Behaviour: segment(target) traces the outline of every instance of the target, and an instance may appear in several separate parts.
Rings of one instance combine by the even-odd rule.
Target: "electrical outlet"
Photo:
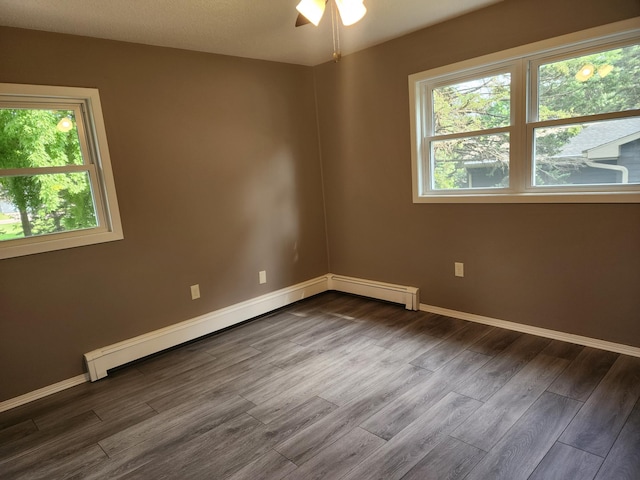
[[[464,264],[460,262],[454,262],[454,273],[456,277],[464,277]]]
[[[260,271],[259,274],[259,283],[261,284],[265,284],[267,281],[266,275],[266,271]]]
[[[200,298],[200,291],[199,284],[195,284],[190,287],[191,291],[191,296],[192,300],[194,300]]]

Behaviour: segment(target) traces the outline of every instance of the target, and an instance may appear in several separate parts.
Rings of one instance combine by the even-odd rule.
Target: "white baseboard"
[[[327,275],[251,299],[207,314],[108,346],[84,354],[91,382],[107,376],[107,370],[133,361],[198,338],[285,306],[300,300],[323,292],[327,290]]]
[[[557,340],[614,352],[636,357],[640,357],[640,348],[568,333],[537,327],[483,316],[424,304],[420,304],[420,310],[423,311],[488,325]]]
[[[15,398],[0,402],[0,413],[39,399],[47,396],[89,381],[89,375],[85,373],[69,379],[42,388],[28,393]]]
[[[413,310],[418,310],[419,306],[419,289],[415,287],[411,287],[368,280],[332,274],[328,274],[328,289],[348,293],[354,294],[376,299],[388,301],[405,305],[406,309]]]

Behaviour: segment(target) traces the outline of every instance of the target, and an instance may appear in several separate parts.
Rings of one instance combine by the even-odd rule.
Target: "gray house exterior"
[[[563,180],[563,184],[584,185],[640,183],[640,118],[629,118],[588,124],[563,147],[561,151],[547,160],[565,169],[568,173]],[[468,161],[464,163],[467,170],[469,188],[491,188],[507,182],[507,173],[498,161],[486,160],[484,161]]]

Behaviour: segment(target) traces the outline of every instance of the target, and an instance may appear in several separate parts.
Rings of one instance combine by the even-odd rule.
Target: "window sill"
[[[52,235],[44,235],[41,237],[32,237],[28,243],[25,243],[23,239],[8,241],[4,243],[0,246],[0,260],[16,257],[59,250],[120,240],[124,238],[122,231],[100,231],[102,232],[89,233],[79,236],[77,235],[65,238],[52,238]],[[13,246],[10,242],[16,242]]]
[[[414,196],[413,203],[516,203],[520,204],[527,203],[547,203],[568,204],[589,203],[593,204],[616,203],[640,203],[640,192],[627,192],[613,193],[609,192],[595,193],[575,192],[577,193],[553,193],[543,192],[545,193],[498,194],[500,193],[482,194],[441,194]]]

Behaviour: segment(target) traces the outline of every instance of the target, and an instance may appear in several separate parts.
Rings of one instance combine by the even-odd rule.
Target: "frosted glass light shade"
[[[363,18],[367,11],[367,10],[363,3],[363,0],[336,0],[336,2],[342,22],[346,26],[352,25]]]
[[[325,0],[301,0],[299,4],[297,5],[296,10],[305,17],[312,23],[317,27],[323,15],[325,8],[326,3]]]

